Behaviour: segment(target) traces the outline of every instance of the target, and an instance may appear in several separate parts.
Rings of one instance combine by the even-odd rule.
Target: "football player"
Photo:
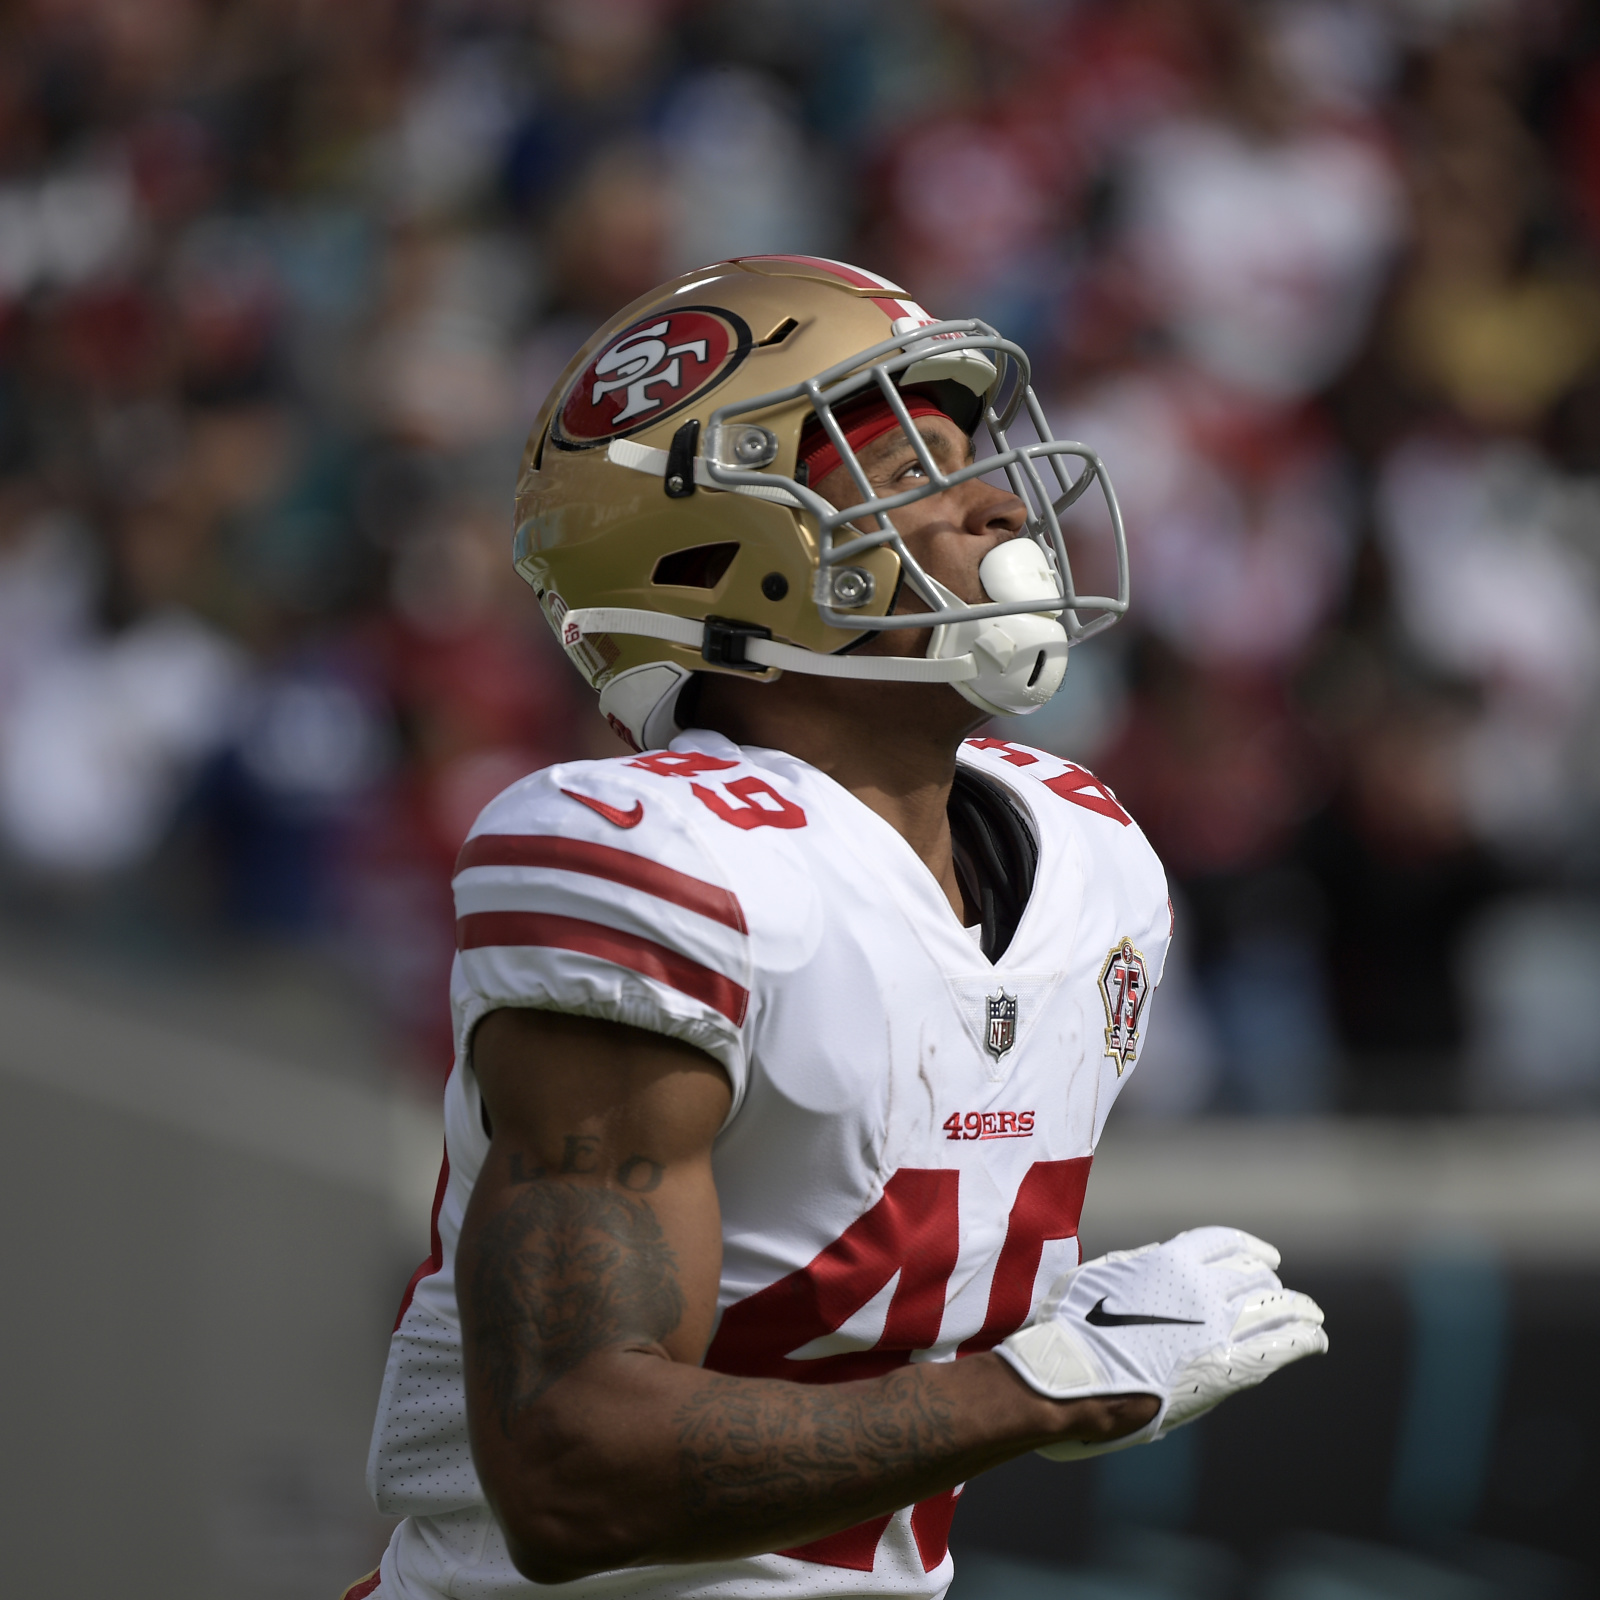
[[[535,424],[518,487],[514,560],[629,753],[534,773],[491,803],[458,859],[453,1068],[432,1255],[409,1288],[392,1341],[369,1467],[376,1504],[401,1520],[380,1569],[349,1595],[513,1597],[556,1583],[581,1596],[939,1596],[953,1576],[947,1537],[961,1482],[1029,1449],[1067,1458],[1155,1438],[1324,1342],[1316,1305],[1280,1286],[1270,1246],[1220,1226],[1080,1265],[1077,1224],[1098,1133],[1140,1050],[1171,927],[1163,872],[1135,823],[1090,772],[1039,750],[971,734],[993,713],[1034,709],[1061,685],[1069,649],[1127,608],[1126,554],[1111,484],[1091,449],[1051,438],[1021,350],[978,320],[936,322],[891,283],[838,262],[759,256],[711,266],[660,287],[612,319],[575,358]],[[1091,490],[1110,511],[1118,593],[1077,593],[1059,516]]]

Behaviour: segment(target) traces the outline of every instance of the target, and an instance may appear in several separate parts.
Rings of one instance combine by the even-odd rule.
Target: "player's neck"
[[[782,750],[823,771],[896,829],[933,873],[958,916],[968,920],[952,856],[948,806],[959,744],[983,720],[981,714],[944,686],[863,683],[788,675],[770,685],[714,674],[703,679],[695,722],[739,743]]]

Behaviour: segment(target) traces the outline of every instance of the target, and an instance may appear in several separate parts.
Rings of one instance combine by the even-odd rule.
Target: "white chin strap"
[[[935,628],[925,657],[823,654],[754,635],[738,635],[739,663],[817,676],[864,681],[950,684],[974,705],[995,714],[1025,714],[1041,707],[1059,689],[1067,666],[1067,634],[1055,614],[1037,612],[942,625]],[[674,663],[654,663],[624,671],[606,684],[599,695],[602,714],[625,727],[640,748],[659,748],[678,733],[674,713],[678,693],[691,673]],[[704,651],[708,625],[698,620],[632,608],[592,607],[570,610],[561,621],[562,645],[575,649],[587,635],[616,634],[653,638]],[[997,604],[1037,599],[1060,603],[1060,590],[1044,551],[1030,538],[1016,538],[993,549],[979,566],[979,577],[986,594]],[[953,607],[964,603],[937,583],[940,601]]]

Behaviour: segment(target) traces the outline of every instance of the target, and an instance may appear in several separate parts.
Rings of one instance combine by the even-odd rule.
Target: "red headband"
[[[850,426],[845,428],[845,439],[852,450],[857,452],[866,444],[901,425],[900,419],[884,399],[878,399],[855,410]],[[828,435],[820,427],[809,442],[802,437],[799,462],[808,468],[807,484],[814,488],[841,465],[841,457]],[[925,416],[948,416],[946,412],[931,400],[913,393],[902,396],[907,412],[912,419]]]

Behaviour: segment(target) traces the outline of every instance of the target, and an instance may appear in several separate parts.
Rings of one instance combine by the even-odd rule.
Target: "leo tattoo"
[[[594,1174],[599,1168],[600,1141],[597,1137],[568,1134],[563,1137],[563,1154],[559,1172],[563,1174]]]
[[[528,1162],[520,1152],[510,1152],[507,1157],[508,1180],[513,1184],[528,1183],[558,1175],[594,1175],[600,1171],[599,1140],[590,1136],[565,1135],[563,1141],[563,1158],[554,1172],[540,1164]],[[615,1175],[618,1185],[633,1193],[651,1193],[659,1187],[666,1173],[663,1164],[641,1154],[635,1154],[620,1164]]]
[[[635,1193],[651,1193],[660,1186],[664,1176],[664,1166],[642,1155],[634,1155],[620,1165],[616,1178],[623,1188]]]
[[[502,1429],[511,1438],[518,1416],[563,1376],[595,1352],[627,1343],[661,1343],[676,1329],[686,1309],[675,1258],[649,1205],[597,1185],[553,1181],[529,1184],[484,1228],[465,1286],[472,1310],[469,1326],[475,1354],[484,1371]]]

